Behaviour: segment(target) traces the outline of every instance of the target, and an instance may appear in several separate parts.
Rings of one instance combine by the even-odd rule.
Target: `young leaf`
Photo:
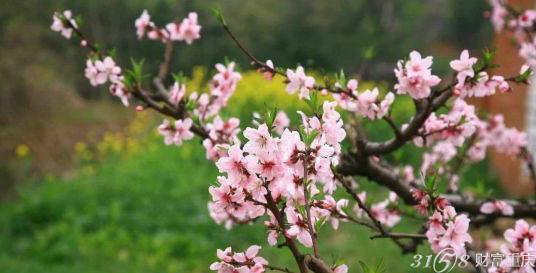
[[[225,26],[227,25],[225,20],[222,14],[220,9],[218,8],[213,8],[212,10],[213,14],[218,21],[223,25]]]

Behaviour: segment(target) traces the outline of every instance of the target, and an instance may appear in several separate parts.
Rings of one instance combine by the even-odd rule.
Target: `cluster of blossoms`
[[[241,79],[241,74],[235,71],[235,62],[230,62],[227,66],[220,64],[216,64],[215,67],[218,72],[213,77],[210,83],[210,94],[205,93],[198,96],[194,92],[193,97],[197,98],[197,102],[198,108],[193,112],[203,120],[216,115],[221,109],[227,105],[229,99],[233,94],[236,89],[238,83]]]
[[[398,201],[398,196],[394,192],[390,192],[388,198],[385,200],[371,205],[370,211],[371,211],[373,217],[379,222],[384,225],[388,227],[393,227],[400,222],[401,218],[401,213],[399,209],[397,201]],[[362,213],[359,207],[354,207],[354,211],[357,211],[358,215]],[[362,195],[362,201],[362,202],[366,201],[364,199],[365,195]]]
[[[234,143],[240,143],[237,135],[240,130],[239,126],[240,122],[238,119],[234,118],[224,121],[218,114],[221,109],[227,105],[229,99],[235,91],[238,82],[241,78],[240,74],[234,70],[235,63],[230,63],[226,66],[219,64],[216,65],[217,72],[213,77],[209,86],[211,92],[198,94],[197,92],[192,92],[186,102],[186,86],[177,82],[170,88],[168,101],[177,108],[182,102],[183,106],[190,103],[194,105],[193,115],[203,122],[212,120],[203,127],[208,133],[208,137],[202,142],[207,151],[207,159],[216,160],[225,153],[224,150]],[[181,145],[184,140],[188,140],[192,138],[193,134],[190,130],[193,123],[191,118],[185,118],[187,119],[175,121],[174,127],[167,119],[158,128],[159,133],[163,135],[166,144],[172,144]]]
[[[90,82],[94,86],[105,84],[106,82],[110,82],[109,90],[112,95],[120,98],[120,99],[125,106],[129,106],[129,100],[131,96],[124,83],[124,77],[121,69],[109,55],[104,57],[97,54],[97,58],[93,59],[89,59],[86,61],[85,76]],[[74,31],[78,30],[78,26],[70,10],[66,10],[61,13],[56,12],[53,16],[53,21],[51,28],[53,31],[60,32],[65,38],[70,39]],[[86,40],[81,40],[81,46],[87,46],[88,44]]]
[[[257,255],[261,247],[256,245],[252,245],[244,252],[233,252],[230,246],[224,250],[217,249],[217,256],[220,261],[214,263],[210,266],[210,270],[216,271],[219,273],[262,273],[266,271],[266,267],[268,264],[267,260]]]
[[[107,56],[102,59],[98,59],[94,60],[89,59],[86,61],[85,76],[89,80],[91,85],[96,86],[105,84],[106,82],[110,82],[109,90],[112,95],[118,97],[122,102],[125,106],[129,106],[130,93],[124,84],[124,77],[121,69],[115,62],[111,57]]]
[[[451,68],[457,72],[457,83],[454,89],[455,94],[462,98],[469,97],[483,97],[495,94],[497,89],[502,92],[510,91],[510,87],[507,81],[505,81],[504,77],[496,75],[490,77],[487,72],[481,71],[475,78],[475,72],[473,67],[477,62],[477,58],[469,57],[468,50],[463,50],[460,56],[460,59],[451,61],[450,64]]]
[[[240,141],[237,136],[240,131],[240,120],[236,118],[231,118],[227,120],[223,120],[220,116],[216,116],[213,120],[212,123],[208,123],[205,127],[209,132],[209,137],[203,140],[203,145],[206,150],[206,155],[207,159],[215,161],[221,157],[227,155],[226,150],[230,149],[230,144],[237,143],[239,145]]]
[[[312,76],[306,75],[302,66],[298,66],[295,71],[291,70],[292,69],[287,69],[286,73],[288,81],[286,89],[289,94],[293,94],[299,91],[299,99],[310,99],[309,92],[314,88],[315,80]]]
[[[476,140],[472,147],[469,150],[467,154],[470,160],[477,161],[482,160],[485,156],[486,148],[492,146],[499,152],[512,156],[519,156],[523,149],[528,143],[527,134],[514,128],[505,127],[504,118],[502,115],[495,115],[490,117],[487,122],[482,122],[482,126],[478,129]]]
[[[166,114],[183,117],[174,121],[164,120],[158,129],[167,145],[174,144],[178,146],[194,137],[194,132],[202,135],[207,158],[214,161],[222,176],[217,177],[217,183],[208,189],[212,199],[208,206],[211,217],[218,223],[230,228],[235,224],[246,224],[264,216],[268,243],[274,247],[283,236],[287,244],[296,240],[307,248],[315,246],[317,228],[328,221],[337,230],[341,221],[355,220],[346,212],[350,202],[346,199],[335,199],[333,195],[337,187],[335,171],[342,153],[341,143],[346,136],[341,115],[334,109],[338,106],[372,120],[388,117],[395,98],[395,92],[388,92],[381,100],[378,88],[358,92],[358,81],[354,79],[323,88],[315,84],[315,78],[306,75],[302,66],[285,71],[288,94],[298,93],[300,99],[311,100],[311,92],[331,93],[335,101],[325,101],[320,112],[310,116],[298,111],[302,121],[299,130],[289,129],[290,121],[284,112],[272,113],[266,118],[243,130],[244,144],[240,139],[240,120],[236,118],[223,119],[219,114],[235,91],[241,78],[232,62],[226,65],[217,64],[215,74],[209,84],[209,92],[203,93],[192,92],[188,97],[185,83],[176,82],[156,100],[157,106],[147,104]],[[440,175],[448,168],[447,163],[455,157],[464,144],[468,144],[467,157],[473,161],[483,160],[487,147],[494,146],[498,151],[514,156],[520,155],[527,144],[527,136],[518,130],[506,127],[502,115],[493,116],[487,121],[482,120],[475,114],[475,107],[466,102],[464,98],[489,96],[497,93],[511,91],[507,80],[501,76],[490,76],[486,71],[474,71],[478,60],[464,50],[458,59],[450,62],[450,66],[456,73],[456,80],[451,86],[455,99],[447,113],[439,114],[427,112],[427,118],[412,141],[419,147],[431,147],[423,155],[422,172],[426,173],[439,164],[437,171]],[[426,236],[434,252],[451,249],[457,257],[466,255],[466,244],[473,242],[468,232],[470,220],[465,214],[458,214],[452,205],[427,184],[424,189],[413,188],[412,193],[417,203],[415,209],[428,218]],[[94,87],[110,82],[110,92],[128,106],[131,92],[142,100],[144,93],[137,93],[126,88],[122,70],[111,57],[104,55],[83,38],[70,11],[54,14],[51,28],[69,39],[74,33],[82,38],[82,45],[92,49],[93,57],[86,62],[85,75]],[[394,71],[398,82],[394,87],[397,94],[407,94],[416,100],[422,100],[445,91],[432,94],[432,89],[442,81],[431,71],[433,57],[422,58],[420,52],[412,51],[407,61],[399,61]],[[196,13],[192,12],[180,22],[169,23],[163,28],[157,27],[145,9],[135,23],[138,39],[145,37],[164,42],[183,41],[189,44],[200,38],[201,29]],[[536,66],[536,41],[528,40],[524,32],[533,30],[536,19],[536,11],[528,10],[513,19],[501,0],[489,0],[495,8],[491,16],[497,29],[507,26],[515,31],[521,44],[520,54],[530,66]],[[258,255],[260,247],[253,245],[244,252],[233,252],[231,248],[216,251],[219,261],[212,264],[210,269],[219,273],[261,273],[271,268],[266,260]],[[367,192],[360,192],[357,196],[353,211],[358,218],[371,217],[374,223],[391,228],[400,222],[402,213],[398,207],[398,195],[391,191],[386,199],[366,207]],[[506,230],[505,237],[508,242],[500,250],[506,254],[526,254],[536,257],[536,229],[520,219],[514,229]],[[480,206],[481,214],[514,215],[514,207],[505,201],[489,199]],[[413,187],[416,181],[412,166],[396,169],[403,183]],[[265,78],[271,80],[277,72],[269,59],[265,64],[257,62]],[[348,267],[343,264],[329,268],[335,273],[347,273]],[[459,178],[455,173],[449,177],[450,190],[454,188]],[[514,273],[534,273],[534,268],[525,266]],[[509,273],[502,264],[489,272]],[[403,133],[409,132],[407,123],[401,127]],[[380,158],[372,156],[371,160],[379,162]],[[526,66],[520,73],[528,71]],[[528,265],[535,258],[529,258]]]
[[[453,251],[453,254],[460,257],[466,254],[466,243],[471,243],[472,239],[468,232],[470,220],[465,214],[457,214],[454,207],[450,206],[447,200],[441,197],[435,196],[422,189],[413,189],[412,193],[414,198],[419,203],[415,207],[417,211],[425,215],[429,215],[427,226],[427,230],[425,234],[434,252],[439,253],[444,250]]]
[[[420,135],[414,139],[414,143],[418,146],[428,146],[433,145],[430,151],[423,154],[423,162],[421,166],[421,171],[425,173],[436,163],[446,163],[456,156],[457,152],[457,147],[461,147],[465,142],[465,140],[473,135],[481,124],[480,120],[475,113],[475,107],[466,103],[464,100],[458,98],[454,102],[452,108],[448,113],[438,116],[434,113],[431,114],[420,131]],[[444,171],[443,167],[439,167],[438,172],[441,173]]]
[[[432,75],[431,66],[433,61],[433,57],[429,56],[423,59],[420,53],[416,51],[412,51],[410,54],[410,59],[406,61],[400,60],[397,65],[397,67],[394,72],[397,78],[398,82],[395,86],[398,94],[408,94],[415,99],[422,99],[428,97],[431,92],[431,88],[439,84],[441,79],[435,75]]]
[[[76,28],[78,27],[77,24],[75,20],[72,16],[72,12],[70,10],[66,10],[62,13],[55,13],[53,16],[53,22],[51,26],[51,29],[56,32],[60,32],[65,38],[70,39],[72,35],[73,31],[73,27]]]
[[[256,128],[246,128],[243,136],[248,140],[242,147],[238,144],[231,145],[225,156],[221,156],[216,164],[221,173],[226,173],[227,177],[218,177],[218,185],[209,188],[213,200],[209,205],[211,216],[219,223],[225,223],[228,228],[234,223],[244,223],[264,215],[266,202],[280,202],[286,200],[285,214],[290,227],[284,231],[285,236],[296,238],[306,246],[311,247],[311,238],[305,224],[305,216],[298,212],[297,207],[306,204],[306,192],[312,197],[320,193],[316,185],[322,185],[323,191],[326,195],[322,201],[313,202],[310,221],[315,222],[321,218],[328,218],[332,215],[345,213],[340,208],[346,206],[347,201],[336,202],[330,195],[336,188],[332,167],[338,164],[341,149],[340,142],[346,137],[339,114],[334,110],[336,102],[325,102],[321,119],[314,117],[307,117],[302,113],[304,133],[315,138],[309,140],[307,144],[299,132],[285,129],[279,137],[272,135],[272,131],[265,123]],[[266,226],[272,226],[274,231],[280,231],[279,226],[272,214],[272,222]],[[269,235],[269,242],[275,244],[278,232]],[[338,225],[333,222],[334,228]]]
[[[198,17],[196,12],[190,12],[187,17],[180,22],[175,22],[169,23],[163,28],[158,28],[152,20],[147,10],[144,10],[140,17],[135,22],[136,32],[139,39],[142,39],[147,33],[147,37],[151,40],[159,40],[163,42],[172,41],[183,41],[191,45],[195,39],[196,40],[200,38],[200,32],[202,27],[198,24]]]
[[[438,118],[433,112],[429,117],[421,130],[421,136],[414,139],[415,144],[419,146],[428,145],[436,141],[430,152],[423,153],[423,162],[420,170],[426,173],[435,163],[447,163],[456,156],[460,147],[465,143],[467,139],[472,138],[467,154],[468,159],[474,162],[484,159],[488,147],[492,146],[498,151],[513,156],[518,156],[527,144],[527,134],[514,128],[505,127],[503,115],[495,115],[490,117],[488,121],[483,121],[476,116],[474,106],[467,104],[463,99],[456,99],[450,113],[441,115]],[[437,171],[441,173],[445,170],[442,164]]]
[[[491,214],[496,213],[504,215],[513,215],[514,213],[513,207],[505,201],[501,200],[492,200],[487,202],[486,202],[481,205],[480,211],[485,214]]]
[[[492,9],[490,18],[497,32],[501,31],[505,28],[513,32],[515,40],[519,43],[519,54],[531,68],[536,67],[536,41],[530,33],[533,32],[536,25],[536,10],[532,9],[525,10],[521,12],[510,12],[506,6],[507,4],[507,0],[489,0]]]
[[[166,145],[174,144],[178,146],[182,145],[183,141],[192,139],[194,135],[190,130],[192,125],[192,121],[190,118],[176,120],[173,124],[167,119],[163,121],[163,123],[158,126],[158,132],[164,136],[164,141]]]
[[[428,224],[428,228],[426,235],[433,251],[437,253],[445,249],[451,249],[458,258],[466,254],[465,243],[472,243],[472,239],[468,232],[470,220],[465,214],[457,214],[453,206],[446,206],[442,208],[437,207],[436,210],[429,219]]]
[[[500,250],[505,258],[497,265],[493,265],[489,270],[490,273],[506,273],[510,272],[515,273],[535,273],[534,265],[536,264],[536,226],[531,226],[524,220],[517,220],[513,229],[509,229],[505,231],[504,236],[506,243],[501,245]]]
[[[390,92],[386,94],[383,100],[379,100],[379,91],[376,87],[371,90],[366,90],[362,92],[358,92],[358,80],[352,79],[347,82],[345,92],[335,93],[333,94],[333,98],[337,101],[342,108],[348,111],[360,113],[363,116],[372,120],[382,118],[388,114],[390,107],[394,101],[395,98],[394,93]],[[336,83],[336,87],[341,88],[340,84]]]

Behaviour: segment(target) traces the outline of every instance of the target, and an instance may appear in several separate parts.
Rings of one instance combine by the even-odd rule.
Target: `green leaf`
[[[172,76],[177,83],[181,84],[185,84],[188,80],[188,79],[184,74],[183,72],[178,72],[180,73],[172,73]]]
[[[347,82],[346,76],[343,69],[342,68],[337,76],[337,80],[341,85],[342,86],[346,86]]]
[[[309,134],[307,134],[307,139],[305,140],[305,144],[309,147],[314,140],[319,134],[320,133],[316,130],[314,130]]]
[[[266,111],[265,118],[264,116],[264,121],[267,125],[269,129],[272,129],[277,113],[278,110],[277,107],[275,107],[270,111]]]
[[[527,83],[529,79],[533,72],[532,68],[528,68],[526,71],[519,75],[514,78],[516,79],[514,79],[516,83]]]
[[[361,261],[359,261],[359,263],[361,267],[362,272],[365,273],[369,273],[371,272],[369,267],[367,266],[365,262]]]
[[[213,14],[218,21],[223,25],[225,26],[227,25],[225,20],[222,14],[220,9],[218,8],[213,8],[212,10]]]
[[[305,101],[315,115],[319,113],[320,106],[319,99],[320,101],[319,97],[318,92],[315,91],[310,94],[310,99]]]
[[[376,266],[375,271],[373,272],[378,273],[382,273],[386,272],[386,269],[384,259],[382,258],[378,263]]]

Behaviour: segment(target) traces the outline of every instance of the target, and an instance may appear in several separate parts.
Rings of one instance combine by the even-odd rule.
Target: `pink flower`
[[[495,75],[490,78],[486,72],[481,72],[478,76],[478,81],[475,83],[466,83],[464,84],[458,83],[455,88],[454,92],[462,98],[467,97],[482,97],[489,96],[495,94],[497,89],[503,93],[509,91],[510,89],[509,83],[505,81],[504,77]]]
[[[278,111],[276,115],[275,119],[273,123],[274,130],[279,134],[282,134],[285,128],[289,126],[290,122],[290,120],[284,111]]]
[[[491,214],[497,212],[498,212],[504,215],[513,215],[514,211],[512,206],[506,202],[501,200],[494,200],[496,201],[491,201],[483,203],[480,209],[481,212],[485,214]]]
[[[536,240],[536,226],[529,226],[529,224],[524,220],[517,220],[515,224],[515,228],[513,229],[509,229],[505,231],[504,236],[507,241],[514,244],[517,243],[521,243],[525,240],[531,241],[531,242]]]
[[[119,97],[124,106],[129,106],[129,100],[131,96],[123,82],[124,79],[121,75],[120,77],[114,80],[111,84],[109,88],[110,93],[114,96]]]
[[[375,88],[371,91],[367,90],[359,94],[357,98],[357,102],[356,107],[358,112],[370,119],[374,119],[383,118],[388,112],[391,105],[394,101],[394,94],[390,92],[385,96],[384,100],[380,102],[378,99],[379,93],[379,89]]]
[[[215,114],[223,107],[227,105],[227,102],[234,92],[241,77],[240,73],[235,71],[235,64],[236,63],[232,62],[225,66],[221,64],[216,64],[215,66],[218,72],[213,77],[210,84],[210,93],[213,97],[210,108],[207,113],[209,116]]]
[[[244,137],[250,141],[245,143],[243,150],[251,154],[259,156],[264,158],[273,153],[277,150],[277,143],[270,134],[266,124],[262,124],[257,129],[249,128],[249,127],[244,130]]]
[[[72,13],[70,10],[66,10],[61,14],[56,12],[53,16],[53,22],[51,26],[51,29],[56,32],[60,32],[65,38],[70,39],[72,35],[73,30],[72,27],[76,28],[78,27],[75,20],[72,17]],[[64,23],[67,21],[69,24]]]
[[[493,9],[492,8],[491,20],[493,24],[495,31],[497,32],[501,31],[504,27],[505,23],[505,19],[508,15],[508,11],[503,7],[502,0],[489,0],[490,4],[491,4]]]
[[[195,40],[200,39],[200,32],[202,27],[198,23],[198,17],[196,12],[190,12],[187,18],[184,18],[180,24],[174,23],[170,23],[166,25],[166,28],[170,34],[170,39],[177,41],[185,41],[189,46]]]
[[[190,131],[193,121],[189,118],[185,118],[187,119],[180,120],[176,120],[175,123],[175,130],[174,141],[176,145],[181,145],[184,140],[188,140],[193,138],[194,134]]]
[[[469,55],[468,50],[463,50],[460,56],[460,60],[454,60],[450,62],[450,67],[459,73],[457,75],[458,85],[463,85],[465,81],[466,78],[470,78],[474,77],[475,73],[474,75],[473,65],[475,65],[477,61],[477,59],[473,57],[469,57]]]
[[[307,247],[312,247],[312,239],[311,235],[308,230],[308,226],[304,219],[302,215],[296,212],[295,208],[291,207],[287,207],[285,210],[287,218],[288,224],[289,222],[290,227],[285,233],[287,237],[293,238],[297,238],[300,243]]]
[[[519,55],[525,60],[526,64],[527,64],[532,67],[536,67],[536,41],[531,41],[522,43],[521,42],[521,46],[519,50]]]
[[[286,74],[289,81],[287,85],[287,91],[289,94],[293,94],[297,91],[299,91],[299,99],[305,99],[303,98],[309,99],[309,91],[314,87],[315,79],[312,77],[305,74],[302,66],[298,66],[295,71],[288,69],[287,70]]]
[[[300,166],[302,166],[300,158],[298,157],[299,153],[305,151],[305,144],[301,141],[299,133],[295,131],[290,131],[289,129],[285,129],[281,136],[280,141],[278,144],[281,152],[281,160],[289,165],[296,165],[298,170],[301,170]]]
[[[519,26],[526,28],[531,28],[536,20],[536,10],[526,10],[519,16],[518,21]]]
[[[397,209],[391,208],[389,208],[389,205],[394,202],[391,202],[390,200],[386,200],[372,205],[370,210],[372,214],[377,221],[389,227],[392,227],[399,223],[401,219],[400,213]]]
[[[233,181],[237,180],[240,181],[244,178],[249,178],[250,174],[247,168],[247,165],[256,160],[252,155],[244,156],[239,144],[235,144],[229,148],[227,157],[223,157],[218,160],[216,164],[220,172],[224,172],[228,173],[230,179]],[[232,184],[236,184],[232,182]]]
[[[470,220],[468,219],[466,215],[458,215],[453,222],[447,223],[447,229],[446,231],[439,240],[439,246],[445,248],[450,246],[454,251],[454,253],[458,256],[464,255],[466,253],[465,248],[465,243],[471,243],[472,239],[468,232],[469,224]]]
[[[229,247],[223,251],[218,249],[217,256],[221,261],[211,264],[210,269],[219,273],[264,273],[268,264],[267,260],[257,255],[261,247],[259,246],[253,245],[248,248],[245,253],[241,252],[235,252],[233,253],[231,248]]]
[[[192,125],[192,120],[189,118],[182,120],[176,120],[173,127],[168,120],[164,120],[164,121],[158,128],[159,133],[164,136],[164,141],[167,146],[173,143],[179,146],[182,144],[183,140],[189,140],[194,136],[190,129]]]
[[[267,60],[266,62],[266,66],[267,66],[271,69],[262,68],[260,69],[263,74],[263,77],[267,80],[272,80],[275,74],[275,70],[273,62],[271,60]]]
[[[93,86],[97,86],[106,82],[107,78],[107,76],[103,74],[99,74],[99,72],[95,66],[93,61],[92,61],[88,59],[86,62],[85,75],[85,77],[89,79],[91,85]]]
[[[86,77],[90,80],[91,85],[95,86],[100,85],[106,83],[109,79],[109,81],[113,82],[117,80],[121,73],[121,68],[115,64],[114,60],[110,57],[107,57],[102,60],[97,60],[93,63],[91,60],[87,60],[85,73]]]
[[[149,20],[151,19],[149,14],[148,14],[147,10],[143,10],[142,14],[140,16],[135,22],[136,32],[138,39],[144,38],[143,37],[148,27],[154,27],[154,23],[153,23]]]
[[[347,273],[348,271],[348,266],[344,264],[342,264],[338,266],[333,269],[333,273]]]
[[[395,70],[395,74],[399,82],[395,86],[398,94],[405,94],[407,93],[415,99],[420,99],[428,97],[431,92],[431,87],[436,86],[442,80],[438,77],[431,74],[431,68],[433,57],[429,56],[423,59],[418,51],[412,51],[410,54],[410,60],[404,63],[403,61],[399,61]]]
[[[175,82],[171,89],[169,93],[169,102],[175,106],[176,107],[177,107],[184,96],[186,92],[186,87],[184,84],[180,84],[177,82]]]
[[[446,230],[443,224],[443,217],[441,213],[437,211],[435,211],[429,219],[428,224],[428,232],[430,232],[435,236],[441,235],[445,233],[447,231]]]
[[[237,118],[231,118],[225,121],[219,116],[216,116],[213,121],[205,126],[209,131],[209,137],[215,141],[230,143],[239,143],[239,141],[236,137],[240,130],[239,126],[241,121]]]
[[[358,81],[354,79],[350,79],[347,83],[346,90],[346,92],[334,93],[332,95],[333,97],[341,107],[342,108],[346,110],[354,112],[357,111],[357,107],[355,97],[359,96],[357,91],[358,85]],[[337,87],[341,88],[340,84],[336,83]]]

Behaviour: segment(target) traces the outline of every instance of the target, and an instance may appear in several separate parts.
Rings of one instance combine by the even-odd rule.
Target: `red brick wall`
[[[507,126],[513,126],[519,129],[525,129],[525,124],[526,102],[528,89],[523,86],[514,86],[512,94],[498,94],[486,98],[479,102],[484,109],[492,113],[503,113]],[[523,164],[520,160],[514,159],[491,151],[491,161],[495,169],[498,173],[502,184],[506,190],[516,195],[525,195],[533,192],[531,189],[532,185],[523,170]],[[495,73],[507,76],[517,74],[523,62],[518,55],[518,49],[512,42],[511,33],[503,32],[495,36],[494,41],[497,52],[496,62],[501,66],[493,72]],[[531,0],[510,0],[509,3],[515,7],[530,8],[534,7],[535,1]]]

